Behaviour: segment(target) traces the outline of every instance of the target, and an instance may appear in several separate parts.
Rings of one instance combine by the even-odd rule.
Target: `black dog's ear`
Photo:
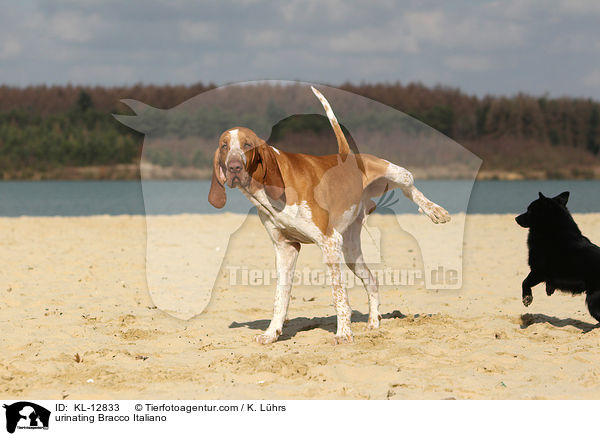
[[[539,199],[543,199],[546,198],[541,192],[537,193],[539,194]]]
[[[563,192],[554,198],[557,202],[563,206],[566,206],[567,203],[570,195],[569,191],[564,191],[566,192]]]

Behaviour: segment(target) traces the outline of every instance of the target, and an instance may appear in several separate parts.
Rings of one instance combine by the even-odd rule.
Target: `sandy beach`
[[[520,284],[529,270],[526,260],[526,230],[516,226],[513,215],[470,215],[466,217],[463,287],[459,290],[426,290],[422,285],[382,287],[382,323],[379,331],[366,330],[367,297],[359,286],[350,289],[355,343],[334,346],[335,317],[328,285],[295,285],[287,324],[278,343],[263,346],[254,342],[252,337],[267,327],[272,312],[273,284],[231,285],[231,278],[221,273],[205,312],[188,320],[180,319],[160,309],[149,295],[145,271],[146,249],[146,221],[140,216],[61,218],[0,218],[0,344],[0,394],[2,398],[65,399],[494,399],[599,399],[600,330],[585,308],[584,298],[558,293],[548,298],[542,286],[534,288],[534,301],[527,309],[521,305]],[[274,251],[257,217],[251,215],[244,225],[243,234],[229,243],[227,262],[252,268],[274,268]],[[398,229],[396,217],[375,215],[369,219],[369,225],[388,230],[381,246],[387,261],[419,267],[419,249],[414,240]],[[241,219],[230,215],[182,215],[158,218],[154,224],[181,236],[180,241],[193,241],[194,228],[218,228],[224,221]],[[596,243],[600,242],[600,214],[574,215],[584,234]],[[320,254],[314,246],[304,246],[297,267],[322,267]],[[408,223],[427,218],[409,214],[398,219]],[[213,254],[209,248],[199,253],[209,259]]]

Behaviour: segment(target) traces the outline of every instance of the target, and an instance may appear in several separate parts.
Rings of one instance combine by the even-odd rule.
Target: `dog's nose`
[[[228,171],[235,174],[240,172],[242,168],[242,163],[240,160],[234,159],[236,160],[231,160],[228,164],[228,168],[227,166]]]

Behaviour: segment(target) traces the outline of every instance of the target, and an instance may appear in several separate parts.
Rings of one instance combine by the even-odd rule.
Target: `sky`
[[[600,100],[600,0],[530,0],[433,2],[429,1],[298,0],[274,1],[241,0],[237,1],[77,0],[1,0],[3,4],[0,20],[0,84],[23,86],[34,84],[130,85],[137,83],[170,84],[215,83],[219,85],[243,81],[268,79],[297,80],[335,85],[345,82],[419,82],[431,86],[439,84],[458,88],[470,94],[514,95],[519,92],[537,95],[588,97]]]

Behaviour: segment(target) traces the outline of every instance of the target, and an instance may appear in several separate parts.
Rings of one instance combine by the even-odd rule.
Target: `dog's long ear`
[[[570,195],[569,191],[564,191],[566,192],[563,192],[554,198],[557,202],[563,206],[566,206],[567,203]]]
[[[543,199],[546,198],[541,192],[537,193],[539,194],[539,199]]]
[[[269,145],[263,142],[259,145],[245,152],[247,163],[246,168],[251,177],[257,182],[262,185],[269,198],[274,201],[281,200],[285,201],[285,187],[280,168],[273,150]]]
[[[260,156],[264,170],[264,177],[262,182],[266,193],[272,200],[284,200],[285,190],[285,186],[281,172],[274,150],[268,144],[264,143],[258,147],[258,152]]]
[[[226,203],[227,198],[225,189],[224,185],[225,181],[223,172],[219,162],[219,153],[220,151],[218,147],[214,155],[213,164],[213,168],[212,179],[209,193],[208,198],[209,203],[216,208],[222,208]]]

